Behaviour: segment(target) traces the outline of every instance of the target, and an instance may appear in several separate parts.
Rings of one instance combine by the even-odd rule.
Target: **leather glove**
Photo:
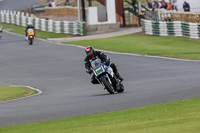
[[[86,70],[87,73],[91,74],[92,72],[92,70]]]
[[[106,60],[104,64],[108,66],[109,66],[110,62],[110,60]]]

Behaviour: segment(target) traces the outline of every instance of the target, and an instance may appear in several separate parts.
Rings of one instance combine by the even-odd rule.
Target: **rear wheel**
[[[32,45],[33,41],[31,38],[29,41],[29,45]]]
[[[119,84],[120,88],[117,92],[120,93],[124,92],[124,85],[121,83]]]
[[[103,78],[101,79],[106,89],[110,94],[114,94],[114,89],[112,85],[113,84],[110,84],[109,80],[107,78]]]

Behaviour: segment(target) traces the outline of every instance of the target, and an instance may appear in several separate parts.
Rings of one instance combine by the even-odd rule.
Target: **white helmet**
[[[27,24],[28,26],[32,26],[32,22],[28,22]]]

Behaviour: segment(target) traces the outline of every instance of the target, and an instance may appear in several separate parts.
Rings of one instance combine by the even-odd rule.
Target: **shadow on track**
[[[90,95],[91,97],[98,96],[112,96],[126,93],[128,92],[124,92],[122,93],[117,93],[111,94],[107,93],[101,94]]]

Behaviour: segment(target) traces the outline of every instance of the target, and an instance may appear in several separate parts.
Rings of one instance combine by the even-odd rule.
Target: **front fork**
[[[111,85],[112,85],[112,81],[111,81],[109,76],[108,75],[107,73],[106,76],[103,77],[106,77]],[[100,82],[98,78],[96,78],[99,83],[103,86],[104,86],[102,82]]]

